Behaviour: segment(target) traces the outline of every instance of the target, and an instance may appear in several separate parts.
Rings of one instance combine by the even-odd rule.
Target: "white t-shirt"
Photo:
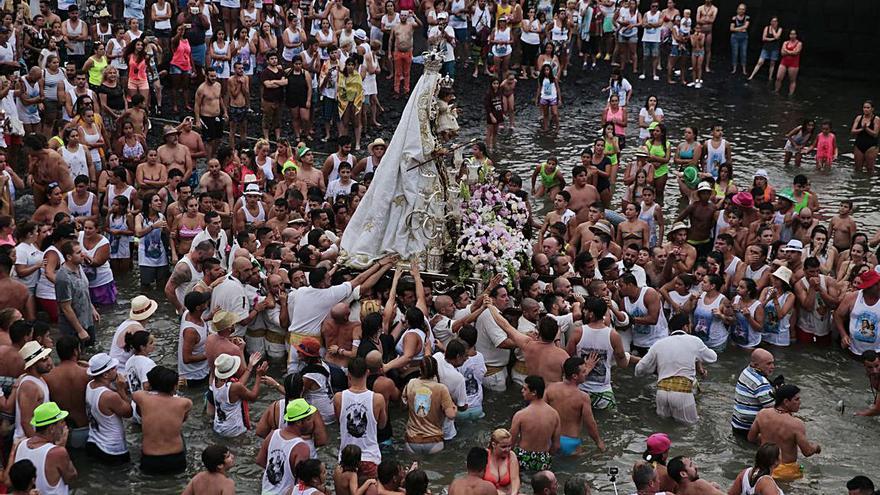
[[[438,352],[433,355],[437,363],[437,370],[439,382],[445,385],[448,389],[452,399],[459,408],[468,405],[468,396],[466,392],[465,379],[461,373],[446,360],[443,352]],[[456,435],[456,431],[454,421],[444,417],[444,423],[443,427],[444,435],[444,440],[452,440]]]
[[[320,327],[334,305],[346,299],[352,292],[351,282],[345,282],[341,284],[322,289],[310,287],[300,287],[296,293],[296,303],[291,314],[290,332],[302,335],[313,336],[320,336]]]
[[[656,107],[654,113],[654,118],[651,117],[646,108],[643,107],[640,111],[639,114],[640,119],[645,121],[646,124],[649,125],[653,122],[662,120],[664,114],[661,108]],[[639,136],[640,142],[642,142],[650,137],[650,131],[645,127],[639,127]]]
[[[327,190],[325,195],[325,199],[335,202],[336,198],[341,195],[348,196],[351,192],[352,186],[354,185],[354,181],[351,181],[347,184],[342,184],[340,179],[333,179],[328,185]]]
[[[212,290],[211,307],[212,311],[219,308],[235,314],[241,319],[247,318],[250,311],[252,302],[249,297],[244,285],[230,274]],[[235,335],[239,336],[243,333],[240,326],[236,325]]]
[[[438,50],[440,49],[444,50],[443,62],[451,62],[455,60],[454,45],[445,39],[438,42]],[[428,35],[429,39],[440,36],[440,27],[435,25],[430,28]],[[455,33],[453,28],[447,25],[444,31],[448,38],[455,39]]]
[[[506,366],[509,361],[510,355],[510,350],[496,347],[508,338],[506,333],[494,320],[491,312],[487,311],[483,311],[477,319],[475,326],[478,332],[478,338],[475,346],[478,351],[483,354],[487,366],[500,367]]]
[[[30,266],[42,263],[43,256],[43,252],[35,246],[27,243],[20,243],[15,247],[16,259],[16,265]],[[19,280],[30,289],[36,287],[40,274],[40,270],[36,270],[32,273],[22,278],[16,275],[13,277]]]
[[[459,369],[465,381],[465,389],[468,401],[468,408],[482,408],[483,393],[482,386],[482,381],[487,370],[483,356],[479,351],[474,356],[470,356]]]

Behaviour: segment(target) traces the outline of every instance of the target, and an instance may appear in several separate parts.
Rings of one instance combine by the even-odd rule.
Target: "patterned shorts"
[[[521,470],[538,472],[537,471],[549,470],[552,464],[552,455],[548,452],[533,452],[524,450],[518,447],[512,449],[517,456]]]

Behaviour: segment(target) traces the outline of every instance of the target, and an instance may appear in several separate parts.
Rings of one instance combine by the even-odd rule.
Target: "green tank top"
[[[804,192],[802,199],[798,203],[794,204],[794,210],[795,214],[799,214],[801,210],[809,205],[810,196],[810,192]],[[793,192],[792,195],[793,197]]]
[[[612,165],[616,165],[618,162],[618,158],[617,153],[612,153],[614,148],[613,143],[606,141],[604,150],[605,154],[610,160]]]
[[[666,150],[670,150],[670,144],[668,140],[666,142],[666,146],[665,148],[659,144],[654,144],[652,140],[646,140],[645,145],[648,149],[649,155],[654,157],[658,157],[662,158],[666,156]],[[668,163],[658,164],[654,163],[655,170],[654,179],[666,176],[669,171]]]
[[[539,175],[541,181],[545,188],[549,188],[559,183],[556,177],[558,173],[558,164],[552,173],[548,174],[545,169],[547,162],[542,162],[540,166]]]
[[[93,62],[92,66],[88,72],[88,76],[89,84],[93,86],[101,86],[103,79],[103,71],[105,67],[109,64],[108,60],[105,55],[102,59],[98,59],[92,58]]]

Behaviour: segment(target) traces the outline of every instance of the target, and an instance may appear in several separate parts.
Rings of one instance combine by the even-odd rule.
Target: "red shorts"
[[[832,338],[830,333],[824,336],[817,336],[811,333],[806,332],[797,327],[796,332],[796,337],[798,342],[806,344],[811,344],[820,346],[827,347],[832,345]]]
[[[54,324],[58,324],[58,308],[57,301],[48,299],[36,298],[37,303],[39,308],[46,312],[49,318],[50,323]]]
[[[358,478],[359,484],[369,479],[376,479],[378,466],[374,463],[369,461],[361,461],[358,467]]]

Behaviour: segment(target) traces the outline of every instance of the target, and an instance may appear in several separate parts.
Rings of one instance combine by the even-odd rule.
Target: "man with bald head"
[[[532,476],[531,483],[534,495],[557,495],[558,491],[558,482],[554,473],[548,470],[544,470],[538,472]]]
[[[390,418],[390,409],[391,402],[400,402],[400,391],[396,386],[393,380],[385,376],[382,371],[383,361],[381,351],[375,349],[366,353],[365,360],[367,365],[368,371],[366,384],[368,389],[384,397],[385,417]],[[381,446],[390,446],[393,435],[392,423],[389,419],[384,426],[377,426],[377,440]]]
[[[437,313],[430,321],[433,334],[436,340],[435,343],[439,348],[439,350],[444,350],[447,343],[453,338],[463,326],[473,323],[486,308],[488,304],[488,298],[484,298],[480,301],[475,301],[475,303],[480,302],[480,306],[475,311],[472,304],[470,312],[465,316],[459,319],[455,319],[456,308],[452,297],[447,295],[438,295],[434,300],[434,307]]]
[[[746,438],[754,420],[760,410],[774,405],[773,386],[769,379],[775,369],[775,363],[774,356],[767,350],[758,348],[752,352],[749,366],[744,369],[739,376],[735,390],[735,402],[731,424],[734,435]]]
[[[347,384],[345,374],[345,370],[350,359],[356,356],[361,337],[361,326],[359,322],[349,321],[351,311],[348,303],[343,301],[332,306],[328,318],[321,323],[321,335],[322,345],[327,351],[323,359],[330,366],[333,390],[344,390]]]
[[[267,298],[252,305],[245,286],[256,269],[250,261],[249,254],[243,256],[235,257],[231,263],[231,270],[212,291],[211,308],[212,313],[222,309],[237,315],[239,320],[235,327],[234,336],[241,337],[245,335],[247,326],[253,321],[260,312],[270,306]]]

